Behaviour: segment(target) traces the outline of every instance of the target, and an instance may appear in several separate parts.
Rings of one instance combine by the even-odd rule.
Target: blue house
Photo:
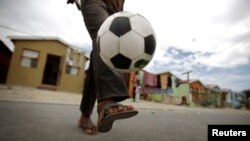
[[[244,93],[232,91],[231,90],[229,91],[228,92],[226,96],[226,102],[227,106],[237,109],[241,108],[245,106],[246,99],[246,95]]]

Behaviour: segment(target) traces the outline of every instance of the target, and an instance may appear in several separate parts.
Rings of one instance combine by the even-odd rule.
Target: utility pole
[[[181,74],[183,75],[187,74],[187,82],[189,82],[190,78],[190,73],[192,73],[192,71],[188,71]]]

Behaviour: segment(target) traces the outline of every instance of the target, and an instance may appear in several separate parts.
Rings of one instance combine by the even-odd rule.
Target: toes
[[[96,135],[97,133],[97,129],[89,128],[87,128],[83,130],[85,134],[90,135]]]
[[[111,114],[119,112],[127,111],[132,110],[134,110],[134,107],[130,105],[126,106],[120,106],[109,108],[107,112],[105,113],[107,114]]]
[[[117,113],[118,112],[118,108],[116,107],[113,108],[114,113]]]
[[[132,105],[128,105],[130,106],[127,106],[127,110],[134,110],[134,107]]]
[[[107,112],[107,114],[111,114],[115,112],[114,111],[112,108],[109,108]]]
[[[124,110],[124,107],[122,106],[118,106],[117,110],[118,108],[118,112],[120,112]]]
[[[128,110],[126,105],[125,107],[124,105],[123,109],[125,109],[122,111],[127,111]]]
[[[130,105],[126,106],[118,106],[117,110],[118,108],[118,112],[132,110],[134,110],[134,107]]]

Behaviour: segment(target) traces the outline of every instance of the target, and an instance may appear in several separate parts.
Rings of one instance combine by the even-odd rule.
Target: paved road
[[[80,129],[75,125],[80,115],[78,110],[78,106],[72,105],[47,104],[16,102],[0,102],[0,140],[3,141],[75,141],[207,141],[207,124],[250,124],[250,111],[235,110],[207,109],[182,109],[172,110],[174,109],[166,110],[153,110],[139,109],[139,115],[130,119],[116,122],[111,132],[104,134],[100,134],[96,136],[90,136],[84,135]],[[95,112],[92,118],[97,119],[97,115]]]

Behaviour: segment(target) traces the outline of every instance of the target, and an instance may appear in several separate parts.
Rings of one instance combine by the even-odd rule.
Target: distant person
[[[134,102],[139,102],[140,100],[141,89],[140,78],[139,79],[140,75],[139,77],[139,71],[137,71],[135,72],[134,83]]]
[[[122,74],[120,72],[113,70],[106,66],[100,57],[97,48],[96,40],[98,31],[103,22],[111,15],[115,13],[123,10],[124,0],[81,0],[81,9],[85,25],[87,29],[92,40],[93,49],[90,56],[90,61],[89,68],[87,72],[80,109],[82,114],[79,120],[78,124],[83,130],[86,134],[93,135],[97,134],[97,132],[107,132],[111,130],[113,122],[118,119],[122,119],[129,118],[136,115],[139,112],[135,110],[133,106],[127,106],[116,103],[124,100],[128,98],[128,90]],[[97,108],[98,116],[97,126],[93,123],[90,116],[91,116],[96,99],[97,99],[98,104]],[[68,0],[67,3],[73,4],[76,0]]]

